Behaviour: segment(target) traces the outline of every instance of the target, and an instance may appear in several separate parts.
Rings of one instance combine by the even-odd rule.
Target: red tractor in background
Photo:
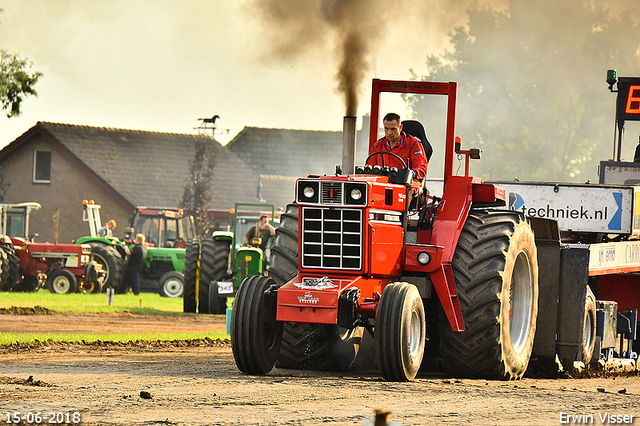
[[[39,203],[23,203],[19,204],[0,204],[0,213],[2,217],[2,238],[0,254],[3,260],[2,273],[0,277],[0,290],[7,291],[35,291],[44,286],[53,293],[63,294],[81,291],[88,293],[100,291],[100,283],[103,278],[101,268],[90,259],[92,248],[88,245],[37,243],[33,241],[37,234],[29,234],[29,219],[31,211],[40,209]]]
[[[269,277],[257,276],[245,279],[236,295],[231,322],[232,349],[238,369],[248,374],[267,374],[273,367],[347,370],[355,360],[366,329],[374,338],[378,364],[386,380],[401,381],[414,379],[426,353],[437,352],[445,370],[459,375],[490,378],[521,378],[527,368],[532,351],[538,310],[538,264],[533,230],[523,213],[494,209],[505,204],[505,191],[497,185],[485,183],[469,175],[469,158],[479,158],[479,150],[460,150],[460,139],[455,136],[457,82],[373,81],[370,148],[378,136],[380,92],[413,93],[447,97],[446,143],[443,197],[429,196],[425,186],[421,195],[412,200],[411,186],[413,177],[411,170],[377,166],[358,167],[332,176],[314,176],[298,179],[295,190],[296,202],[283,214],[273,247]],[[455,155],[466,157],[465,175],[454,175]]]

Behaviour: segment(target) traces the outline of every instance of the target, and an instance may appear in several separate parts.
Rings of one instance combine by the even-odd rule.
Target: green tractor
[[[275,215],[274,205],[237,203],[234,208],[233,231],[214,231],[211,237],[187,242],[184,272],[184,312],[194,312],[214,314],[225,313],[228,298],[234,297],[241,282],[245,277],[265,274],[269,250],[268,245],[264,253],[260,246],[262,241],[251,236],[250,241],[245,242],[245,238],[251,229],[254,229],[262,216],[268,216],[272,226]]]
[[[84,203],[83,220],[89,223],[90,235],[76,240],[77,244],[87,243],[92,247],[92,259],[101,264],[106,273],[103,288],[113,287],[117,293],[125,293],[127,289],[125,278],[125,244],[132,247],[132,241],[138,232],[146,236],[147,252],[145,267],[140,277],[141,291],[156,292],[165,297],[179,297],[183,295],[184,283],[183,273],[184,267],[186,242],[195,237],[195,225],[192,217],[184,215],[181,210],[146,208],[138,208],[132,218],[131,227],[127,228],[124,241],[114,238],[100,237],[97,232],[101,229],[100,206],[90,201]]]

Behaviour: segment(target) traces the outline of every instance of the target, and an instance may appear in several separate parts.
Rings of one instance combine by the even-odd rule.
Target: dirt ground
[[[26,418],[21,424],[38,424],[33,414],[40,412],[48,424],[69,420],[80,419],[83,425],[358,425],[373,417],[374,408],[392,410],[390,420],[405,425],[548,425],[584,423],[605,424],[640,424],[640,376],[619,376],[582,379],[525,379],[513,382],[459,379],[423,373],[412,383],[392,383],[384,381],[376,370],[352,372],[344,374],[278,369],[265,376],[246,376],[236,369],[229,341],[206,340],[184,342],[141,342],[119,345],[100,343],[89,345],[44,343],[0,348],[0,423],[8,424],[8,413],[19,412]],[[110,332],[125,328],[138,331],[225,330],[225,318],[208,316],[146,316],[129,313],[77,315],[18,315],[6,313],[0,315],[0,331],[73,331]]]

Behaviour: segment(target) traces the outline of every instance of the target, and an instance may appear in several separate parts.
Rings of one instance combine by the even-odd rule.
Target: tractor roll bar
[[[445,159],[444,182],[446,184],[449,177],[453,175],[455,156],[455,130],[457,91],[457,82],[436,82],[387,80],[373,79],[372,86],[372,94],[370,128],[369,141],[369,153],[373,145],[377,140],[380,116],[380,96],[381,92],[422,94],[431,95],[446,95],[448,99],[447,115]]]

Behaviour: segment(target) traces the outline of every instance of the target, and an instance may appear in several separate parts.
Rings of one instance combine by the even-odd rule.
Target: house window
[[[49,183],[51,176],[51,151],[35,151],[34,156],[34,172],[33,181],[40,183]]]

